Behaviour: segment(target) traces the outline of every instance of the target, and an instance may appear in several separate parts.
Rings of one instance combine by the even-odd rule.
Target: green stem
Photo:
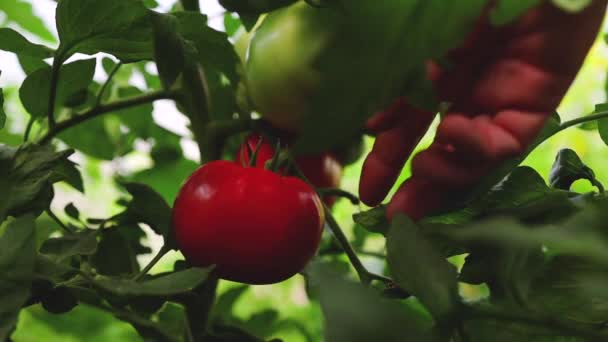
[[[57,89],[60,71],[61,66],[63,62],[63,54],[59,54],[54,58],[51,72],[50,87],[50,91],[48,100],[47,113],[47,117],[48,121],[49,129],[53,130],[56,124],[54,116],[54,110],[56,99]]]
[[[316,190],[320,195],[325,196],[330,196],[343,197],[347,199],[354,205],[358,205],[360,202],[359,198],[355,195],[347,191],[337,188],[320,188]]]
[[[605,189],[602,183],[595,179],[595,178],[591,180],[591,184],[597,188],[600,194],[604,194],[605,193]]]
[[[47,143],[58,134],[65,130],[81,123],[107,113],[123,109],[141,105],[163,99],[173,99],[176,95],[163,91],[157,91],[144,95],[117,101],[106,105],[100,105],[56,124],[54,128],[50,129],[48,133],[41,139],[40,143],[42,144]]]
[[[74,234],[75,232],[76,231],[66,225],[52,212],[50,208],[46,210],[47,215],[52,219],[64,230],[68,233],[70,234]]]
[[[367,270],[358,257],[349,241],[330,211],[326,204],[323,204],[325,219],[334,237],[340,246],[344,251],[355,270],[361,282],[366,285],[369,285],[374,278],[371,273]],[[296,175],[302,179],[312,187],[312,184],[297,166],[293,157],[289,155],[290,164]]]
[[[359,259],[344,233],[333,216],[329,208],[324,204],[325,216],[326,222],[340,246],[342,247],[350,262],[354,268],[361,282],[366,285],[369,285],[374,277],[371,274],[365,267]]]
[[[386,255],[385,255],[382,253],[372,251],[360,250],[356,253],[366,256],[373,257],[381,259],[386,259]]]
[[[27,142],[29,139],[32,128],[36,118],[32,117],[29,120],[24,133],[24,137],[23,138],[24,142]]]
[[[170,248],[167,248],[165,244],[159,251],[149,263],[133,278],[134,281],[138,281],[142,279],[150,270],[150,269],[158,263],[170,250]]]
[[[604,341],[608,339],[608,332],[600,330],[597,326],[591,326],[558,318],[550,317],[535,313],[519,311],[521,312],[506,311],[488,306],[464,306],[462,312],[466,319],[485,320],[493,320],[515,322],[527,325],[543,327],[552,330],[561,332],[569,335],[582,336],[592,340],[599,340]]]
[[[562,123],[556,131],[552,134],[550,135],[552,136],[558,133],[571,127],[579,125],[584,123],[602,119],[607,118],[608,118],[608,111],[601,111],[591,115],[581,117],[571,120]]]
[[[101,103],[104,94],[106,90],[110,84],[113,78],[118,71],[122,65],[122,62],[118,62],[110,72],[108,75],[108,77],[100,89],[97,95],[96,100],[94,107],[98,107]]]

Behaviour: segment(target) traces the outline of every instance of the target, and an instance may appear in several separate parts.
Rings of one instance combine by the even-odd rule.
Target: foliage
[[[403,216],[387,221],[384,206],[359,210],[352,218],[345,200],[326,212],[328,229],[317,257],[299,276],[270,289],[217,281],[213,267],[197,268],[171,253],[175,246],[170,225],[171,205],[182,182],[199,164],[185,157],[182,143],[192,138],[200,153],[200,163],[232,157],[243,135],[255,128],[271,135],[275,132],[250,111],[244,94],[243,65],[231,43],[236,32],[251,29],[263,14],[295,1],[224,1],[226,33],[211,28],[195,1],[183,1],[167,13],[156,11],[156,1],[128,0],[59,0],[56,9],[57,40],[33,12],[30,1],[0,0],[0,11],[10,27],[0,28],[0,49],[16,54],[26,76],[21,85],[0,90],[0,340],[39,341],[44,334],[68,340],[234,341],[294,340],[365,341],[606,340],[608,241],[604,225],[608,203],[601,180],[607,179],[602,169],[592,167],[591,157],[565,147],[555,156],[541,155],[544,164],[554,162],[546,182],[540,169],[520,165],[528,154],[544,150],[548,139],[572,127],[593,122],[601,140],[608,142],[608,105],[597,105],[592,114],[563,122],[556,113],[527,154],[504,164],[443,212],[415,223]],[[323,80],[322,89],[309,110],[297,150],[322,150],[361,140],[361,124],[398,91],[427,102],[432,94],[418,79],[426,58],[439,57],[460,42],[486,1],[385,0],[361,5],[342,24],[347,35],[319,64],[320,71],[334,68],[335,78]],[[192,136],[177,134],[158,125],[152,117],[153,101],[170,100],[188,119]],[[496,25],[508,22],[539,1],[503,1],[490,16]],[[145,159],[141,168],[104,176],[106,166],[116,167],[133,158]],[[567,11],[578,11],[590,1],[553,1]],[[310,0],[308,5],[340,8],[341,0]],[[388,15],[396,16],[397,27],[382,26]],[[157,254],[141,268],[140,262],[152,248]],[[162,241],[159,246],[145,244],[145,236]],[[351,234],[344,234],[342,227],[355,224]],[[96,69],[104,69],[105,79],[96,76]],[[339,90],[340,98],[327,97]],[[399,71],[386,67],[399,64]],[[581,188],[581,180],[592,184]],[[350,81],[357,70],[357,82]]]

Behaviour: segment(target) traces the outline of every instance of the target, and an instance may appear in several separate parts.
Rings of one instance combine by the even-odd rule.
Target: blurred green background
[[[86,192],[84,196],[66,186],[58,185],[53,206],[59,213],[70,202],[77,203],[80,210],[87,217],[105,217],[120,210],[114,203],[122,195],[114,181],[116,177],[128,178],[147,182],[156,187],[167,189],[168,197],[174,196],[177,187],[196,164],[186,161],[166,169],[155,169],[147,148],[143,145],[135,151],[109,162],[96,160],[80,154],[75,157],[83,172]],[[254,333],[269,338],[274,336],[290,341],[322,341],[322,318],[319,305],[307,297],[302,277],[298,275],[280,284],[269,286],[249,286],[233,307],[233,314],[245,328]],[[62,315],[50,315],[38,305],[22,311],[17,331],[13,335],[14,342],[63,341],[141,341],[140,337],[130,325],[120,322],[110,314],[85,306],[79,306],[70,312]],[[566,146],[576,151],[587,165],[595,170],[600,181],[608,184],[608,151],[596,132],[576,128],[564,132],[554,137],[535,150],[525,162],[547,177],[557,151]],[[608,65],[608,51],[602,35],[593,48],[581,72],[558,110],[563,121],[593,112],[594,104],[606,101],[606,72]],[[53,35],[48,23],[36,18],[28,1],[0,1],[0,26],[10,25],[29,32],[34,36],[33,40],[53,43]],[[28,118],[18,99],[18,79],[8,79],[0,83],[5,92],[7,112],[9,116],[6,128],[0,132],[0,143],[19,145]],[[366,208],[340,200],[334,208],[335,215],[344,229],[353,237],[355,233],[352,214]],[[362,160],[344,169],[343,189],[356,193]],[[175,261],[182,258],[179,253],[170,253],[154,268],[152,272],[170,271]],[[384,253],[382,239],[371,237],[360,248],[368,252]],[[381,271],[384,266],[382,260],[368,255],[362,259],[370,269]],[[241,291],[239,284],[222,281],[219,288],[219,295],[232,291]],[[0,69],[19,66],[2,53],[0,57]],[[148,245],[155,251],[159,248],[160,238],[149,231]],[[196,154],[191,152],[191,141],[184,137],[182,145],[190,159],[196,159]],[[575,183],[576,191],[591,191],[591,186],[586,182]],[[431,130],[424,139],[421,148],[430,143],[434,134]],[[400,182],[410,176],[407,166],[400,177]],[[366,138],[366,149],[370,149],[374,139]],[[176,110],[170,106],[163,105],[159,110]],[[465,288],[465,295],[476,295]],[[144,264],[151,255],[139,261]],[[52,225],[47,219],[45,225]]]

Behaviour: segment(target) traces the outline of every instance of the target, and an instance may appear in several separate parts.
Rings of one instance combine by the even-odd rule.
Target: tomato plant
[[[236,163],[225,161],[216,161],[204,165],[189,178],[178,195],[173,210],[173,227],[178,245],[191,264],[203,267],[215,265],[218,275],[225,279],[253,284],[267,284],[282,281],[301,271],[317,251],[323,228],[323,209],[318,196],[308,185],[298,178],[285,177],[261,168],[243,167]]]
[[[445,207],[416,221],[398,214],[389,221],[385,204],[370,208],[359,205],[357,193],[362,158],[373,141],[389,142],[376,151],[389,168],[400,162],[405,132],[411,149],[425,130],[416,128],[420,118],[406,110],[387,118],[386,130],[373,130],[365,121],[397,97],[407,98],[407,105],[436,109],[426,67],[429,60],[467,81],[448,84],[450,93],[468,93],[465,84],[489,83],[521,72],[520,52],[537,64],[524,65],[526,80],[543,89],[568,80],[577,65],[553,63],[575,53],[582,60],[584,42],[573,32],[588,31],[598,22],[606,0],[583,1],[391,0],[363,1],[318,0],[300,1],[221,0],[224,9],[200,8],[198,0],[62,0],[49,2],[9,0],[0,3],[0,64],[3,68],[0,83],[0,341],[168,341],[172,342],[349,341],[607,341],[608,264],[605,144],[608,140],[608,107],[585,102],[606,89],[600,77],[606,67],[596,48],[578,82],[594,84],[584,89],[576,82],[564,108],[547,120],[543,130],[522,154],[503,162],[469,188],[439,188]],[[257,136],[298,135],[282,146],[281,156],[290,162],[275,173],[260,167],[274,155],[275,143],[261,143],[255,167],[246,166],[258,144]],[[558,19],[538,32],[536,26],[510,26],[539,5]],[[460,50],[482,14],[489,44]],[[506,94],[528,96],[528,83],[497,90],[492,101],[505,102]],[[467,103],[453,102],[454,110],[475,108],[484,115],[492,102]],[[477,72],[482,61],[503,56],[497,60],[498,74]],[[437,192],[405,199],[427,206]],[[556,103],[558,97],[535,95],[533,101]],[[464,176],[480,155],[466,156]],[[570,112],[589,107],[589,115],[569,118]],[[332,207],[330,196],[348,198]],[[45,26],[53,17],[57,31]],[[399,177],[409,179],[407,167]],[[540,41],[542,50],[529,49]],[[515,33],[518,44],[506,38]]]

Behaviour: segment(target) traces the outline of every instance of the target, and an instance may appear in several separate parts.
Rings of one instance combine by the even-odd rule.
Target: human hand
[[[462,46],[447,56],[451,67],[443,69],[434,63],[428,63],[428,74],[440,99],[452,103],[449,111],[438,127],[435,139],[429,148],[415,156],[412,163],[412,176],[402,184],[391,200],[386,212],[389,219],[400,211],[416,220],[444,206],[447,199],[469,187],[506,159],[522,153],[534,139],[548,118],[554,111],[574,79],[596,37],[606,10],[606,0],[596,0],[579,14],[567,14],[547,0],[508,26],[494,27],[489,23],[487,12],[480,19],[476,27]],[[433,120],[434,115],[412,107],[403,99],[398,99],[391,107],[368,120],[368,128],[377,133],[377,139],[363,166],[359,190],[363,203],[374,206],[380,203],[390,190],[409,156]]]

